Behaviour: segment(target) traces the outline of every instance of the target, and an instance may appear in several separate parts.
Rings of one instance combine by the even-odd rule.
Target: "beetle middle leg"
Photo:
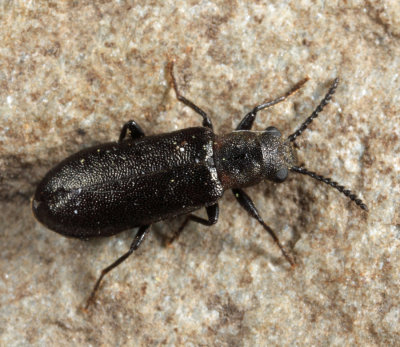
[[[205,219],[192,214],[187,215],[185,219],[185,220],[180,227],[176,230],[171,238],[167,241],[167,246],[171,245],[174,241],[178,239],[184,228],[185,228],[189,221],[193,221],[199,223],[203,225],[210,226],[216,223],[217,223],[219,215],[219,208],[218,204],[216,204],[206,207],[206,211],[207,213],[208,219]]]
[[[168,63],[167,68],[170,74],[172,81],[172,83],[176,96],[178,100],[186,105],[191,108],[203,118],[203,126],[208,128],[213,129],[212,121],[211,120],[205,111],[204,111],[199,107],[192,102],[181,95],[178,89],[176,80],[173,71],[174,62],[172,61]]]
[[[125,138],[128,130],[130,131],[130,135],[132,139],[137,139],[142,137],[145,136],[145,135],[142,129],[141,128],[135,121],[131,120],[127,122],[126,122],[123,127],[120,134],[119,141],[117,142],[122,142]]]
[[[256,219],[270,235],[278,246],[284,256],[291,265],[291,266],[295,266],[295,263],[292,257],[289,255],[281,244],[278,238],[272,229],[264,222],[250,197],[241,189],[232,189],[233,194],[241,206],[248,212],[250,216]]]
[[[148,234],[150,225],[144,225],[139,227],[139,229],[131,245],[129,250],[123,255],[110,265],[102,270],[101,274],[97,280],[89,298],[88,299],[85,308],[87,309],[94,299],[96,293],[99,287],[101,282],[105,275],[119,265],[129,257],[134,251],[138,249],[147,234]]]
[[[269,101],[257,106],[247,114],[245,116],[241,121],[235,130],[250,130],[252,127],[257,114],[261,110],[268,108],[282,102],[295,93],[309,80],[309,77],[306,77],[295,85],[291,90],[284,95],[273,100]]]

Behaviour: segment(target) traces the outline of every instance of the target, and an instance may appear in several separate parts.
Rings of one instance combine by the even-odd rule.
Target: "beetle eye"
[[[279,183],[285,181],[288,176],[288,169],[286,167],[279,169],[276,173],[275,177],[275,181]]]
[[[264,130],[274,136],[281,137],[282,135],[280,131],[275,127],[271,126],[268,127]]]

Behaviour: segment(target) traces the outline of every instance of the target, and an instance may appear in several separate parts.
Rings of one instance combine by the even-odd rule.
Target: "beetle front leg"
[[[264,222],[254,204],[250,198],[243,190],[239,189],[232,189],[233,194],[241,206],[249,213],[251,217],[255,218],[271,236],[280,249],[282,253],[287,260],[291,265],[292,267],[296,265],[293,259],[286,251],[281,244],[278,238],[275,234],[273,230]]]
[[[120,134],[119,141],[117,142],[121,142],[124,140],[128,130],[130,131],[130,135],[132,139],[137,139],[142,137],[145,136],[145,135],[142,129],[141,128],[135,121],[131,120],[127,122],[126,122],[123,127]]]
[[[290,96],[297,92],[309,79],[308,76],[301,81],[296,84],[289,92],[282,96],[277,98],[276,99],[262,104],[257,106],[251,111],[247,114],[245,116],[241,121],[237,127],[236,130],[250,130],[252,127],[257,114],[259,111],[270,107],[282,102]]]
[[[105,275],[119,265],[129,257],[134,251],[138,249],[147,234],[148,234],[150,225],[145,225],[140,227],[132,243],[128,252],[127,252],[110,265],[102,270],[101,274],[97,280],[89,298],[88,299],[85,308],[86,310],[94,300],[95,295],[99,287],[101,282]]]
[[[174,241],[178,239],[183,230],[189,221],[193,221],[199,223],[203,225],[210,226],[216,223],[217,223],[219,215],[219,207],[217,203],[216,204],[206,207],[206,210],[208,218],[209,219],[205,219],[192,214],[188,215],[185,220],[180,227],[180,228],[175,231],[172,237],[168,240],[167,245],[168,246],[170,246]]]

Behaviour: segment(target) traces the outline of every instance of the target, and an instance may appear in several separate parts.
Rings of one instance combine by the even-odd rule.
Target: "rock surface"
[[[395,1],[349,1],[343,2],[267,1],[132,1],[98,2],[85,1],[57,2],[6,2],[0,5],[0,209],[0,346],[38,345],[227,346],[396,346],[400,338],[400,212],[400,76],[400,4]],[[40,178],[59,160],[86,146],[117,139],[123,123],[134,118],[149,135],[201,124],[198,116],[176,100],[164,71],[170,57],[176,60],[175,72],[182,93],[209,113],[217,133],[229,132],[251,108],[265,100],[279,97],[307,75],[311,78],[304,88],[289,100],[259,114],[255,127],[260,130],[272,124],[288,135],[312,112],[336,75],[341,81],[332,103],[298,140],[300,163],[356,191],[371,209],[368,215],[336,191],[307,177],[292,174],[284,184],[264,183],[246,190],[259,208],[261,214],[297,260],[298,267],[291,269],[267,234],[240,208],[229,191],[221,202],[220,222],[209,228],[191,223],[171,249],[164,246],[164,240],[181,224],[181,219],[155,224],[148,239],[132,257],[106,277],[94,305],[86,312],[81,310],[99,272],[127,250],[134,234],[131,230],[111,238],[87,242],[61,237],[37,223],[31,215],[30,199]]]

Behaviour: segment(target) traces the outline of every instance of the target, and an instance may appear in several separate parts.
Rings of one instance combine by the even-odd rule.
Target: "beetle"
[[[251,131],[257,112],[281,102],[301,88],[308,78],[298,83],[286,94],[272,101],[262,103],[247,113],[233,132],[222,135],[214,134],[211,119],[203,110],[180,94],[173,71],[173,61],[167,65],[176,98],[202,117],[202,127],[193,127],[163,134],[146,136],[140,126],[132,120],[123,125],[118,142],[111,142],[84,149],[62,161],[47,173],[38,186],[32,201],[32,209],[36,219],[50,229],[65,236],[83,239],[113,235],[127,229],[138,228],[129,250],[109,266],[101,271],[86,305],[92,301],[104,276],[125,260],[139,247],[146,236],[152,223],[187,213],[185,221],[169,241],[176,239],[190,220],[208,226],[217,223],[219,212],[218,201],[226,190],[231,190],[239,203],[271,236],[289,263],[294,266],[293,257],[284,249],[275,233],[263,220],[251,199],[241,188],[257,184],[266,179],[278,183],[285,181],[290,171],[310,176],[329,185],[345,195],[362,209],[368,211],[365,203],[349,190],[329,179],[296,165],[294,141],[318,115],[330,100],[338,85],[338,79],[335,80],[318,106],[296,131],[285,139],[277,128],[270,126],[263,131]],[[207,210],[208,220],[190,213],[203,207]]]

